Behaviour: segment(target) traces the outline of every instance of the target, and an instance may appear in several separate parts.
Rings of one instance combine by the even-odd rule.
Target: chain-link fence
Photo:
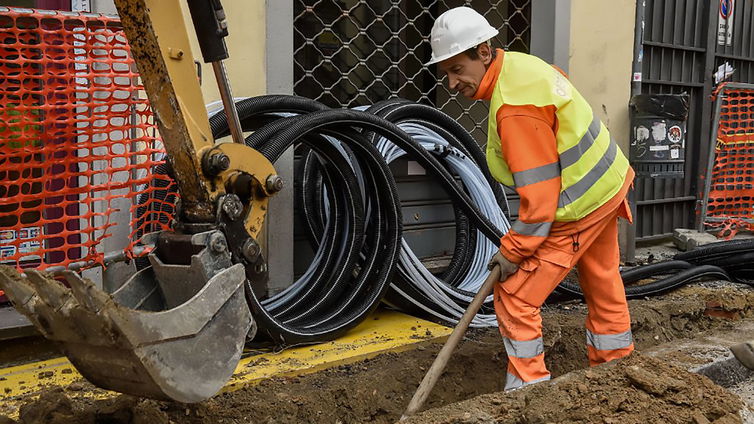
[[[500,32],[493,45],[516,51],[529,52],[531,0],[443,0],[425,1],[407,0],[294,0],[294,90],[296,94],[318,100],[332,107],[351,107],[371,104],[396,96],[436,106],[454,118],[466,128],[482,143],[486,141],[486,127],[487,107],[483,102],[471,102],[459,94],[450,92],[445,81],[437,73],[435,66],[425,66],[431,55],[428,39],[433,22],[442,12],[457,6],[469,6],[483,14]]]

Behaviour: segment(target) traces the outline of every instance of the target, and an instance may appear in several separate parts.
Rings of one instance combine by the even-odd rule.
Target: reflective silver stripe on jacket
[[[506,378],[506,383],[504,389],[506,391],[518,389],[528,385],[535,384],[541,382],[550,380],[551,376],[547,376],[539,379],[528,382],[525,382],[519,378],[508,372]]]
[[[544,181],[560,176],[561,170],[561,166],[559,162],[552,163],[523,171],[513,173],[514,182],[517,189],[518,188]]]
[[[539,338],[527,341],[518,341],[503,337],[503,340],[507,355],[518,358],[531,358],[539,355],[544,352],[543,338]]]
[[[524,235],[545,237],[549,235],[550,229],[552,225],[552,222],[538,223],[526,223],[518,220],[512,225],[512,229],[518,233]]]
[[[579,181],[562,192],[559,199],[558,207],[561,208],[577,200],[585,194],[608,170],[614,162],[617,156],[617,144],[611,140],[607,150],[594,167]]]
[[[593,119],[585,134],[582,137],[577,144],[571,147],[564,152],[560,153],[559,158],[561,169],[564,169],[576,163],[593,144],[598,137],[601,131],[601,122],[599,118],[593,115]]]
[[[588,346],[591,346],[598,350],[613,350],[627,348],[633,343],[632,334],[631,330],[616,334],[596,334],[587,329],[586,332],[586,342]]]

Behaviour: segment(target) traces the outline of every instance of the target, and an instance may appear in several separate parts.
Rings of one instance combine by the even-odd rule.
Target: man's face
[[[461,53],[443,61],[438,64],[439,70],[447,75],[449,88],[453,91],[457,91],[467,98],[472,98],[477,91],[485,74],[487,67],[491,62],[491,48],[485,44],[481,44],[477,49],[478,55],[478,59],[472,59],[465,53]]]

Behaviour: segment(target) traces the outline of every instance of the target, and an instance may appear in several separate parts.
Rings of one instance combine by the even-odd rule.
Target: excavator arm
[[[213,64],[234,142],[216,143],[212,137],[179,0],[115,0],[126,36],[152,108],[181,198],[172,231],[147,235],[156,248],[148,255],[151,266],[139,271],[110,296],[69,270],[63,273],[69,288],[45,274],[31,270],[22,275],[7,266],[0,270],[0,284],[17,309],[26,316],[45,337],[56,342],[85,378],[101,387],[128,394],[190,403],[201,401],[217,393],[232,374],[247,340],[256,330],[246,297],[267,284],[267,270],[258,239],[264,221],[269,197],[283,187],[271,163],[257,151],[245,145],[222,62],[228,56],[223,39],[228,33],[220,0],[187,0],[205,61]]]

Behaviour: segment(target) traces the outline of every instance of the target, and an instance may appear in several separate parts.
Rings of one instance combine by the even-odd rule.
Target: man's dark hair
[[[480,57],[478,51],[478,49],[481,44],[468,49],[464,52],[471,60],[478,60]],[[494,48],[490,45],[491,52],[491,56],[492,60],[494,60],[496,56],[496,49]]]

